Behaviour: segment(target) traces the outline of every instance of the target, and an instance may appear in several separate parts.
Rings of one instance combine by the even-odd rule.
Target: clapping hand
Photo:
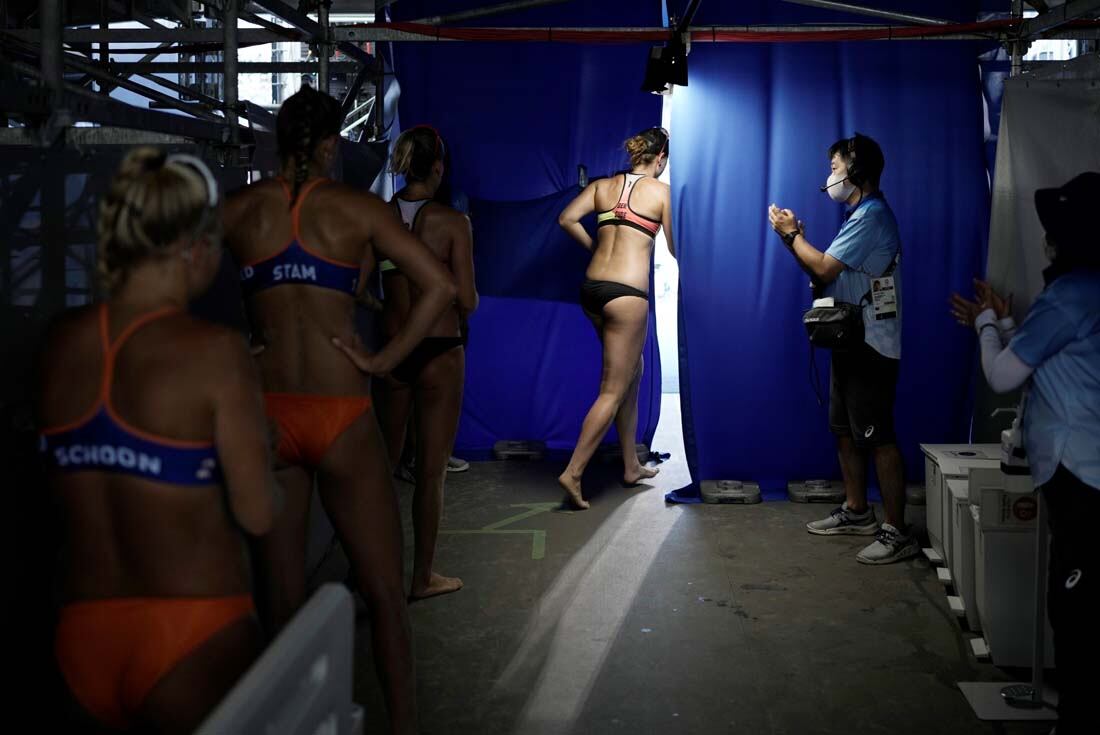
[[[998,319],[1003,319],[1011,313],[1012,305],[1012,295],[1007,299],[1001,298],[987,282],[979,279],[974,279],[975,293],[975,300],[969,300],[954,292],[950,298],[952,316],[960,325],[972,327],[977,316],[986,309],[993,309]]]
[[[1010,315],[1012,310],[1013,296],[1011,293],[1007,299],[1002,298],[992,287],[988,282],[978,279],[974,280],[976,296],[981,310],[989,308],[993,309],[998,319],[1002,319]]]
[[[800,232],[803,228],[803,223],[797,219],[792,210],[779,208],[773,202],[768,209],[769,221],[774,231],[781,235],[785,235],[794,232]]]

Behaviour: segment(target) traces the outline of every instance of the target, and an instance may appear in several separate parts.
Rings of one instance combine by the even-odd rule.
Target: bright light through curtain
[[[481,307],[472,317],[464,403],[456,451],[470,457],[486,456],[497,439],[544,440],[552,451],[566,452],[575,444],[585,412],[597,396],[600,373],[600,344],[577,302],[588,254],[557,227],[557,214],[578,191],[578,164],[586,165],[590,179],[611,174],[627,165],[622,142],[641,129],[661,124],[661,98],[639,91],[648,50],[645,46],[578,46],[565,44],[456,42],[396,44],[394,66],[402,88],[400,113],[403,126],[428,123],[438,128],[451,150],[454,187],[469,200]],[[494,15],[470,23],[505,26],[586,25],[661,25],[661,0],[628,3],[573,3]],[[660,404],[660,372],[652,310],[645,352],[647,370],[641,386],[638,440],[649,443],[656,428]],[[410,20],[486,5],[479,0],[403,0],[393,6],[394,20]]]

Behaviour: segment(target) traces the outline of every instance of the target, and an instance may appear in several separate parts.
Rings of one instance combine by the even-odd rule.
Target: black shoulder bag
[[[867,290],[858,304],[837,301],[834,306],[813,307],[805,313],[802,320],[811,344],[816,347],[840,351],[853,350],[861,347],[865,339],[865,330],[863,318],[864,303],[872,301],[871,291]],[[887,269],[880,277],[887,277],[896,269],[900,254],[900,247]]]

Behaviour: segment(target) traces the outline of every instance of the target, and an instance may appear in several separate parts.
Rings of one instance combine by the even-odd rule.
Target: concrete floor
[[[865,567],[854,560],[866,538],[818,538],[805,533],[804,524],[830,510],[824,506],[776,502],[750,506],[665,506],[663,494],[689,481],[678,437],[678,406],[667,405],[654,447],[674,454],[655,481],[634,490],[620,487],[616,463],[594,464],[584,482],[593,507],[585,512],[558,511],[557,463],[477,462],[467,473],[450,476],[436,566],[441,573],[463,577],[466,586],[460,593],[412,605],[422,732],[452,735],[504,733],[769,733],[1047,733],[1051,725],[1013,724],[996,728],[976,720],[954,683],[961,680],[1009,680],[1009,673],[975,662],[933,571],[922,558],[884,567]],[[355,697],[367,710],[367,732],[385,731],[381,697],[371,662],[365,618],[357,634]],[[411,545],[410,486],[400,484],[407,537]],[[485,532],[484,528],[529,511],[532,515]],[[910,520],[921,525],[924,508],[913,508]],[[539,554],[539,533],[544,531],[545,553]]]

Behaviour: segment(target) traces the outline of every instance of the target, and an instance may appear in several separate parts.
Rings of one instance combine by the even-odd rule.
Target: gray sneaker
[[[827,518],[808,523],[806,528],[810,533],[818,535],[872,535],[876,533],[878,525],[873,508],[869,506],[866,512],[860,515],[850,511],[846,500],[842,505],[834,510]]]
[[[446,471],[449,473],[457,473],[466,472],[470,467],[468,462],[459,458],[451,456],[448,461]]]
[[[857,559],[860,563],[876,565],[893,563],[917,555],[920,551],[917,541],[913,536],[905,534],[890,524],[884,523],[875,535],[875,541],[858,553]]]

